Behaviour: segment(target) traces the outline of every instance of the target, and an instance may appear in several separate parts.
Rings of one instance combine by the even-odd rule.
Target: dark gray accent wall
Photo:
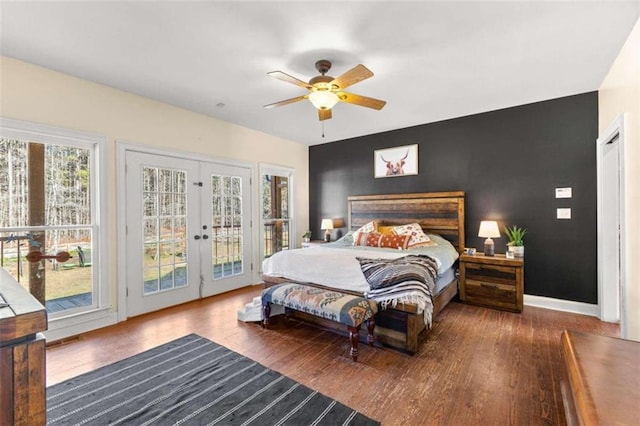
[[[598,103],[597,92],[583,94],[469,116],[310,147],[309,157],[310,225],[315,238],[321,238],[320,223],[323,217],[347,217],[346,197],[352,195],[445,191],[461,190],[466,192],[466,245],[482,250],[484,239],[477,236],[480,221],[484,219],[498,220],[500,226],[517,224],[528,229],[529,233],[525,238],[525,293],[588,303],[597,303],[596,167],[595,142],[597,137]],[[373,150],[418,143],[419,175],[375,179],[373,171]],[[556,187],[572,187],[573,199],[555,199]],[[557,207],[571,207],[572,220],[556,220]],[[497,253],[505,253],[506,237],[495,239]]]

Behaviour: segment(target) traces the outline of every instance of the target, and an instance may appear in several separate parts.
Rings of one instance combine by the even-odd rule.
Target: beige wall
[[[640,341],[640,262],[640,198],[640,19],[633,30],[601,85],[599,92],[599,127],[601,132],[608,128],[618,115],[625,113],[624,168],[625,194],[624,198],[625,208],[625,231],[627,302],[627,338]]]
[[[296,143],[206,116],[50,70],[10,58],[0,56],[0,116],[10,118],[103,135],[109,139],[107,192],[110,241],[116,241],[116,221],[117,207],[116,184],[116,140],[136,144],[200,154],[217,158],[226,158],[252,163],[257,177],[259,162],[288,167],[295,169],[295,190],[294,201],[297,236],[302,235],[308,228],[308,149],[306,145]],[[117,268],[115,251],[120,249],[113,244],[110,251],[111,261],[110,281],[112,300],[115,304]],[[254,191],[257,195],[258,188],[255,184]]]

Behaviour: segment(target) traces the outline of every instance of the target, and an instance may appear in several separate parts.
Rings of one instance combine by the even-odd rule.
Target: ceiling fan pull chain
[[[325,136],[324,131],[324,121],[321,122],[322,126],[322,138],[326,137]]]

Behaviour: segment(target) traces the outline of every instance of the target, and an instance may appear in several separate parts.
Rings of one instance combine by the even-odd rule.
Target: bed
[[[442,247],[450,243],[455,259],[464,247],[464,191],[448,192],[348,196],[348,231],[356,231],[366,224],[375,221],[380,225],[388,226],[418,223],[424,232]],[[318,247],[300,249],[283,252],[274,260],[264,260],[262,279],[267,287],[284,282],[297,282],[324,288],[336,289],[342,292],[358,295],[366,293],[358,277],[352,276],[353,288],[331,281],[332,274],[336,274],[337,268],[323,268],[327,272],[323,275],[313,271],[315,263],[322,264],[319,256],[343,254],[350,243],[348,236],[336,242]],[[394,306],[388,305],[377,314],[375,334],[377,341],[383,344],[412,354],[418,351],[420,341],[429,329],[428,322],[418,306],[412,303],[398,303]],[[438,261],[437,285],[432,298],[432,319],[457,295],[457,263],[449,260]],[[331,322],[300,312],[292,311],[291,315],[327,328],[334,328]],[[406,255],[414,250],[397,254],[385,249],[368,249],[368,258]],[[303,263],[309,266],[304,274],[288,269],[286,260],[295,263]],[[277,259],[286,261],[276,266]],[[453,266],[445,268],[446,264],[451,262]],[[357,255],[362,256],[362,252],[356,250]]]

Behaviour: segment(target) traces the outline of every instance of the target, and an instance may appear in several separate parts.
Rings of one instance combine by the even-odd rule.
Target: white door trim
[[[596,146],[597,166],[597,209],[598,217],[597,222],[598,242],[597,246],[598,258],[598,303],[600,311],[600,319],[604,321],[612,321],[612,315],[607,298],[611,298],[611,288],[605,285],[604,269],[605,255],[603,236],[607,206],[603,200],[604,182],[604,169],[603,162],[605,145],[617,140],[619,154],[618,159],[617,170],[619,181],[619,192],[618,196],[619,202],[618,218],[619,224],[619,279],[620,285],[619,292],[620,326],[622,338],[626,336],[626,315],[627,305],[626,288],[625,223],[625,208],[624,195],[625,191],[624,172],[624,141],[625,137],[624,124],[624,115],[620,114],[613,122],[601,135],[597,140]]]
[[[116,200],[117,206],[116,247],[118,247],[116,255],[117,261],[117,322],[125,321],[127,317],[127,298],[126,291],[127,285],[126,271],[124,267],[126,263],[126,229],[124,225],[126,221],[126,178],[125,174],[126,168],[126,151],[133,151],[157,155],[172,156],[184,159],[208,162],[218,164],[249,168],[253,177],[257,171],[252,162],[229,159],[168,148],[157,148],[116,139]],[[251,217],[255,224],[257,217],[257,209],[252,208]],[[252,261],[257,261],[257,252],[253,249]],[[252,201],[256,199],[256,189],[252,188]],[[257,277],[257,267],[253,272],[253,282]],[[254,241],[253,247],[257,246]]]

